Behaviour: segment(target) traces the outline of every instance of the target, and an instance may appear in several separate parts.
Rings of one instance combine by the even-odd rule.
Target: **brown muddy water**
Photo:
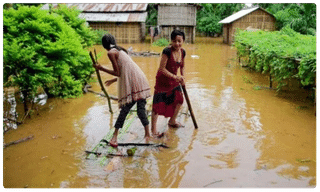
[[[85,150],[91,150],[112,128],[118,113],[117,103],[112,100],[112,106],[115,111],[114,115],[110,115],[106,99],[93,93],[88,93],[77,99],[50,99],[41,107],[40,112],[14,130],[9,131],[3,136],[4,144],[34,134],[34,139],[3,149],[3,184],[5,188],[84,188],[89,187],[102,188],[215,188],[264,187],[316,187],[316,120],[314,104],[306,98],[306,94],[292,90],[278,93],[274,90],[257,88],[258,86],[266,87],[270,84],[267,76],[251,72],[238,65],[235,50],[231,47],[222,43],[221,38],[197,38],[196,44],[184,44],[187,53],[185,73],[186,85],[199,128],[194,130],[191,118],[183,114],[179,117],[179,121],[184,124],[184,128],[174,129],[166,127],[167,119],[159,118],[158,124],[159,130],[168,132],[164,138],[153,142],[167,143],[170,149],[139,148],[136,153],[141,156],[106,158],[106,164],[101,164],[101,158],[86,159]],[[161,57],[132,57],[145,73],[153,90],[156,73]],[[134,141],[143,140],[143,127],[137,119],[131,126],[132,128],[124,137],[136,138]],[[131,46],[135,52],[148,51],[161,52],[162,48],[153,47],[148,44],[125,44],[126,49]],[[102,54],[98,62],[108,67],[112,67],[102,46],[96,46],[97,52]],[[93,91],[100,92],[99,83],[96,81],[91,83]],[[116,95],[116,85],[106,88],[111,95]],[[102,74],[103,81],[113,77],[109,75]]]

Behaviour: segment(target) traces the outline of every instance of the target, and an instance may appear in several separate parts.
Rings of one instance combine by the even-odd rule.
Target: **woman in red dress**
[[[180,84],[184,85],[184,60],[186,53],[182,46],[185,39],[185,33],[179,30],[174,30],[171,34],[171,46],[167,47],[163,50],[159,68],[156,77],[156,81],[154,94],[153,101],[152,122],[152,126],[151,131],[154,136],[160,137],[164,134],[159,134],[156,127],[158,115],[162,115],[166,117],[170,117],[168,124],[171,127],[176,128],[184,126],[175,120],[183,103],[183,97],[181,88]],[[177,75],[179,68],[181,76]]]

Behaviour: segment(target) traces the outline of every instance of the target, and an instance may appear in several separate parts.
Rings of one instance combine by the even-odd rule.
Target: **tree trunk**
[[[28,94],[27,91],[23,90],[25,91],[22,91],[23,98],[24,110],[25,114],[23,115],[26,115],[28,111],[28,106],[27,102],[28,104],[28,99],[27,98]]]

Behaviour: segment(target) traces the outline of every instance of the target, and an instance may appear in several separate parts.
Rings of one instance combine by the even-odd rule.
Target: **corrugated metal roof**
[[[147,12],[143,12],[145,13],[82,13],[78,16],[85,19],[87,20],[85,21],[98,22],[145,22],[147,17]]]
[[[76,6],[77,8],[78,9],[84,12],[109,12],[143,12],[147,10],[147,8],[148,4],[146,3],[101,3],[67,3],[65,4],[69,7]],[[43,7],[43,9],[49,9],[49,4],[45,4]],[[57,7],[59,5],[56,3],[52,3],[53,7]]]
[[[220,21],[219,23],[226,24],[231,23],[240,18],[260,8],[258,7],[252,7],[254,8],[245,9],[241,10],[238,12]]]

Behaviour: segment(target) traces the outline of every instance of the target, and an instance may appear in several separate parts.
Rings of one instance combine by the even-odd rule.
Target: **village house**
[[[138,43],[144,41],[145,37],[146,28],[145,24],[147,17],[147,3],[104,3],[106,4],[98,3],[67,3],[66,5],[69,7],[75,7],[82,12],[79,16],[87,21],[90,27],[97,30],[101,29],[107,31],[111,34],[116,38],[118,43]],[[43,9],[49,9],[49,4],[45,4]],[[56,4],[52,4],[53,8],[59,5],[55,3]]]
[[[263,9],[259,7],[251,7],[253,8],[249,8],[243,9],[236,13],[218,22],[223,24],[223,42],[228,44],[231,45],[234,41],[234,36],[237,29],[249,30],[250,31],[259,30],[274,31],[275,29],[275,24],[276,20],[274,16]]]
[[[159,25],[161,31],[159,35],[164,38],[170,40],[170,36],[171,32],[175,29],[179,29],[185,33],[186,38],[185,42],[188,43],[194,43],[195,41],[196,27],[196,19],[197,11],[200,7],[202,7],[197,4],[191,3],[159,3],[161,4],[157,4],[158,12],[158,27]]]

